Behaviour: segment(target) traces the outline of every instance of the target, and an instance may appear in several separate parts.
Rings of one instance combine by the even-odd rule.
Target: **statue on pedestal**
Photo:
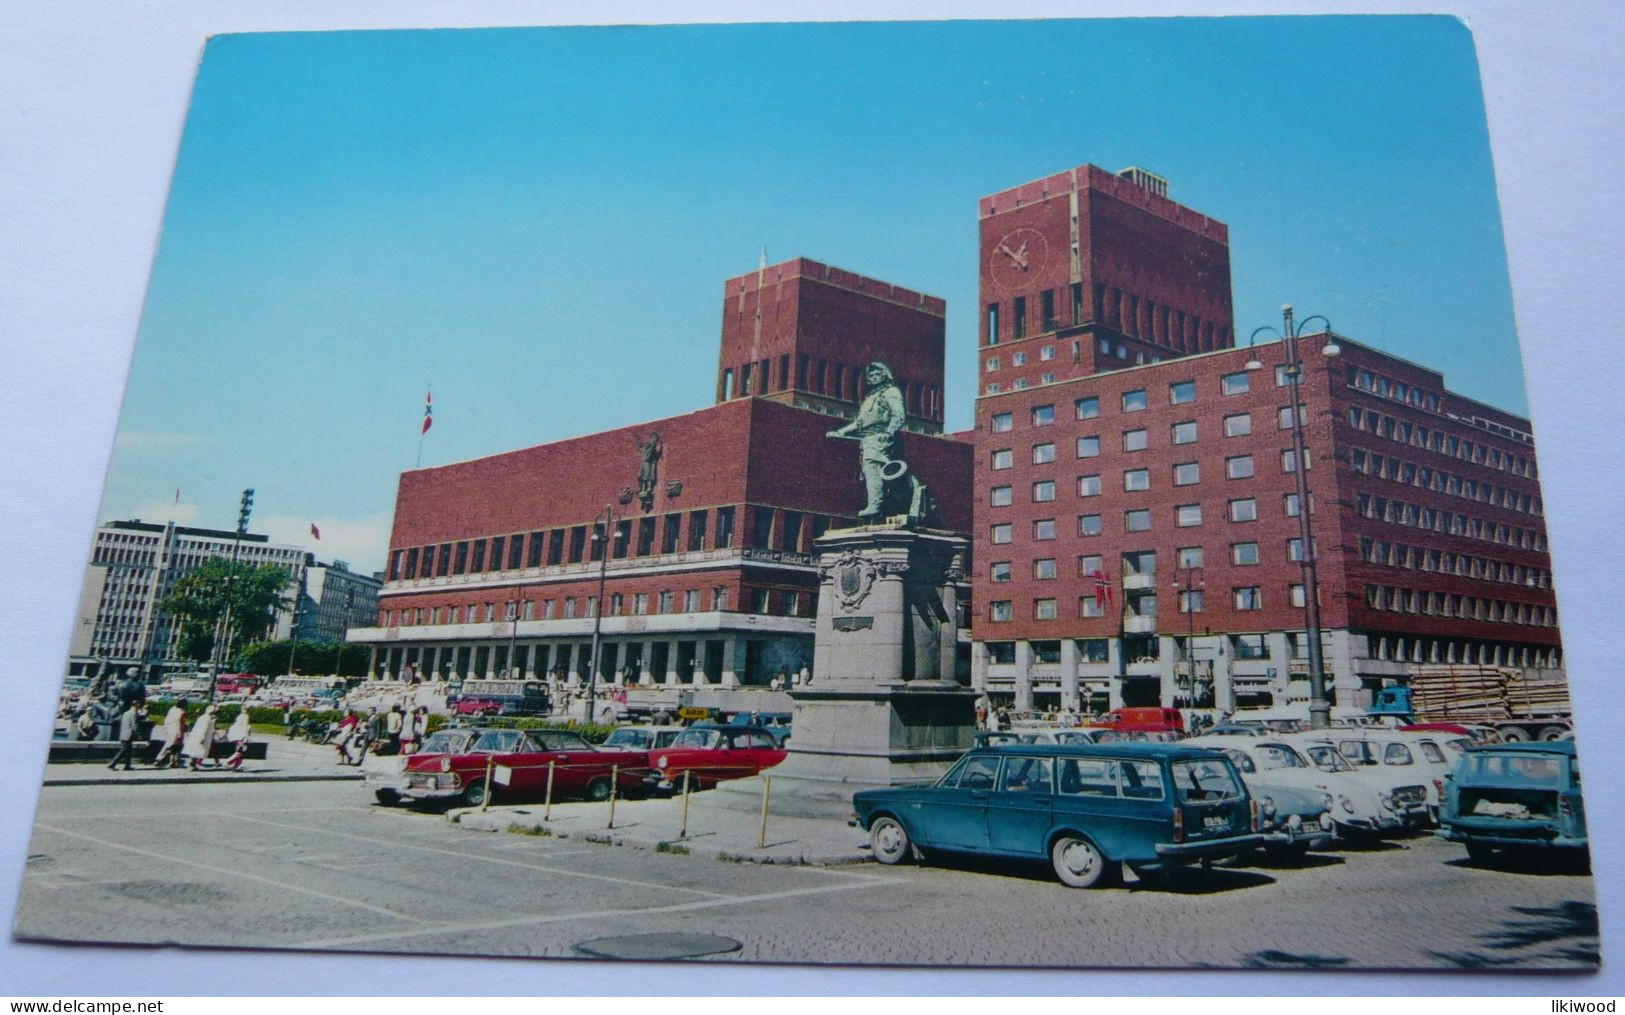
[[[860,465],[867,494],[866,506],[859,512],[859,519],[869,522],[904,513],[912,523],[928,523],[934,511],[927,488],[909,470],[903,455],[900,435],[906,420],[906,411],[902,395],[888,366],[877,360],[865,368],[867,390],[855,419],[841,428],[827,432],[826,437],[858,440],[860,444]]]

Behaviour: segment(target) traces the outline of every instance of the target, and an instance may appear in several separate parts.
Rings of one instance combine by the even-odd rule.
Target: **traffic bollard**
[[[618,785],[618,766],[613,764],[609,798],[609,813],[607,829],[613,829]]]
[[[679,839],[686,839],[690,796],[690,780],[691,772],[685,770],[683,781],[683,800],[681,825]]]
[[[488,754],[485,775],[484,794],[479,808],[482,814],[487,811],[493,791],[493,785],[494,756]]]
[[[761,811],[758,849],[765,848],[766,836],[771,785],[771,776],[767,774],[764,778],[764,785]]]
[[[554,777],[556,761],[550,760],[548,764],[548,774],[544,807],[544,822],[550,820],[550,812],[553,793]]]

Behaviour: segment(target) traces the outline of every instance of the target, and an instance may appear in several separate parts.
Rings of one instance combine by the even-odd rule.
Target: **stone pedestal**
[[[937,778],[973,743],[975,692],[954,681],[959,601],[969,545],[962,537],[899,523],[831,531],[816,541],[821,577],[812,680],[793,689],[793,724],[787,760],[769,771],[772,778],[771,812],[784,815],[846,817],[855,790]],[[718,793],[755,807],[760,805],[761,780],[721,784]]]

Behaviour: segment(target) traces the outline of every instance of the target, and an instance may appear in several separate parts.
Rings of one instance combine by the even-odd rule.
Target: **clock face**
[[[987,275],[993,287],[1000,292],[1020,291],[1029,288],[1032,280],[1041,277],[1048,260],[1048,245],[1042,233],[1033,228],[1018,228],[1006,234],[995,242],[989,256]]]

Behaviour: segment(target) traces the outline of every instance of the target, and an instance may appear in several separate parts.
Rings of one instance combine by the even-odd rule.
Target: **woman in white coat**
[[[191,770],[197,771],[201,761],[210,759],[216,726],[217,705],[208,705],[199,716],[197,721],[186,737],[184,751],[189,760]]]
[[[226,767],[234,771],[241,771],[241,765],[247,753],[251,731],[249,709],[246,704],[240,708],[237,716],[227,734],[227,740],[234,745],[234,752],[226,763]]]

